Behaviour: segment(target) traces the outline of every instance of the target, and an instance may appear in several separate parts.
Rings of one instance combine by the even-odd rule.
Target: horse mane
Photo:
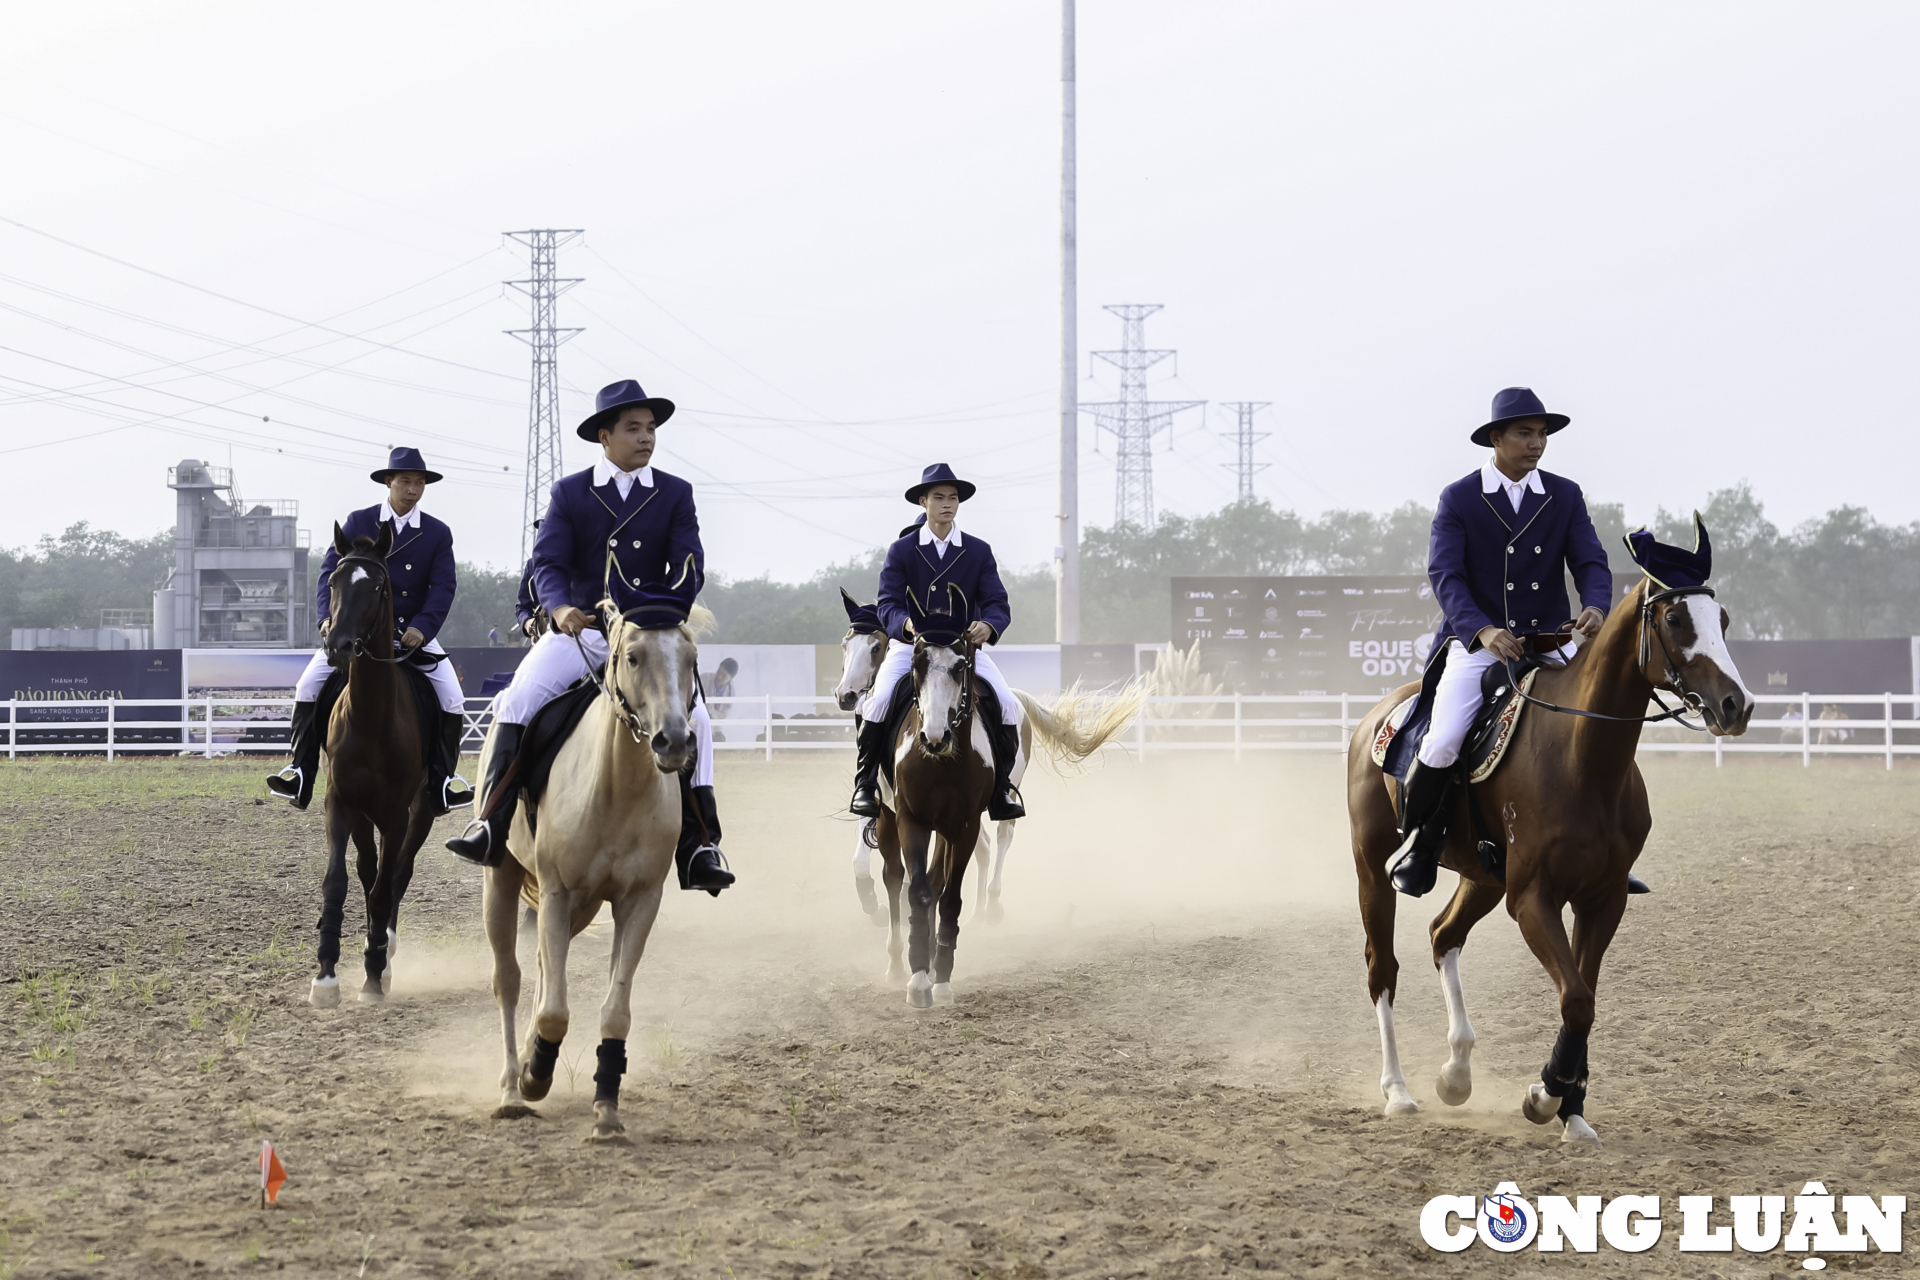
[[[714,634],[718,627],[717,617],[705,606],[697,603],[692,606],[687,620],[679,629],[691,640],[698,641]]]

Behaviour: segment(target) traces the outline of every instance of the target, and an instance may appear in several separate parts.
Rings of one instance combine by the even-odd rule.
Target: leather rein
[[[446,656],[426,654],[432,661],[418,661],[422,649],[404,649],[395,657],[381,657],[369,651],[363,638],[356,636],[351,640],[353,657],[387,665],[413,664],[424,670],[430,670],[446,660]],[[335,573],[350,562],[372,567],[379,573],[379,589],[386,600],[390,617],[392,612],[391,581],[384,561],[365,553],[356,552],[340,556],[336,562]]]
[[[1646,594],[1640,604],[1638,665],[1643,674],[1652,654],[1649,635],[1659,642],[1668,681],[1682,698],[1682,706],[1669,708],[1656,685],[1651,692],[1652,699],[1663,709],[1663,714],[1637,717],[1612,715],[1584,709],[1563,707],[1534,697],[1523,689],[1510,660],[1502,659],[1512,689],[1524,702],[1558,713],[1618,723],[1648,724],[1671,720],[1682,727],[1698,732],[1708,731],[1706,723],[1695,724],[1682,718],[1688,710],[1700,712],[1703,704],[1699,696],[1687,689],[1664,638],[1652,621],[1653,605],[1696,594],[1715,599],[1715,590],[1702,585],[1666,589]],[[1571,629],[1569,622],[1561,630]]]

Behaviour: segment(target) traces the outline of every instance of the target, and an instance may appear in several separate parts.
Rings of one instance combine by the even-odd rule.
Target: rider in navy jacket
[[[1471,652],[1481,648],[1480,632],[1493,625],[1520,637],[1555,633],[1572,615],[1565,588],[1566,570],[1572,573],[1583,606],[1606,611],[1611,602],[1611,572],[1578,484],[1564,477],[1537,470],[1544,493],[1525,487],[1517,513],[1503,494],[1483,492],[1483,473],[1479,469],[1443,490],[1431,529],[1428,573],[1435,595],[1445,612],[1444,635],[1456,638]]]
[[[917,612],[945,611],[949,586],[958,587],[966,602],[966,616],[958,623],[981,621],[994,633],[989,643],[997,643],[1010,623],[1009,597],[999,575],[992,547],[976,535],[969,534],[942,559],[921,544],[917,531],[891,544],[880,578],[876,608],[882,627],[891,639],[910,644],[913,638],[905,627],[910,615],[909,594],[918,605]]]
[[[420,632],[426,642],[433,642],[444,623],[455,597],[456,569],[450,527],[423,511],[419,513],[419,526],[397,528],[393,548],[388,557],[388,569],[393,591],[396,634],[402,634],[410,627]],[[378,504],[351,512],[341,529],[348,539],[378,537],[382,507]],[[330,577],[338,561],[338,551],[330,542],[321,563],[316,601],[316,620],[323,623],[331,617]]]
[[[631,379],[601,389],[594,413],[577,427],[580,438],[598,443],[603,453],[596,465],[564,477],[552,486],[549,506],[539,525],[529,569],[533,598],[547,613],[551,624],[516,669],[511,684],[496,697],[481,818],[446,846],[461,858],[487,866],[499,866],[516,803],[518,782],[510,773],[524,730],[541,707],[607,659],[598,606],[604,598],[643,627],[677,626],[687,618],[704,581],[704,556],[691,484],[651,466],[657,428],[674,414],[673,402],[647,394]],[[682,775],[683,826],[676,860],[682,888],[717,893],[735,882],[719,849],[720,825],[713,793],[711,717],[699,696],[689,718],[698,746],[692,771]]]

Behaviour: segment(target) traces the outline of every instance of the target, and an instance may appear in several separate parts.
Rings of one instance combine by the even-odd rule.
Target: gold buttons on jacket
[[[1506,589],[1510,591],[1516,588],[1513,583],[1506,584]]]
[[[1535,554],[1541,554],[1544,549],[1540,546],[1535,546]]]
[[[1540,588],[1538,582],[1531,584],[1531,588],[1536,591]]]
[[[617,547],[617,538],[613,537],[609,537],[609,547]]]
[[[1514,554],[1517,548],[1510,546],[1506,549],[1506,554],[1510,555]]]
[[[412,564],[408,564],[403,567],[408,570],[412,570],[413,568]]]

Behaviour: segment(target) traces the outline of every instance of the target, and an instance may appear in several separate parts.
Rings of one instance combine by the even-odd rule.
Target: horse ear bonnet
[[[964,590],[954,583],[946,583],[944,592],[932,592],[924,603],[915,598],[910,587],[907,592],[910,609],[915,618],[915,632],[933,644],[952,644],[962,638],[970,622],[968,602]]]
[[[1652,533],[1643,527],[1627,534],[1625,538],[1631,558],[1659,588],[1668,589],[1703,586],[1708,581],[1711,571],[1711,547],[1707,529],[1699,514],[1694,512],[1695,548],[1690,551],[1659,542]]]
[[[843,600],[843,607],[846,613],[851,627],[855,634],[865,635],[877,633],[882,629],[877,614],[877,607],[873,604],[863,604],[855,600],[843,587],[839,589]]]

